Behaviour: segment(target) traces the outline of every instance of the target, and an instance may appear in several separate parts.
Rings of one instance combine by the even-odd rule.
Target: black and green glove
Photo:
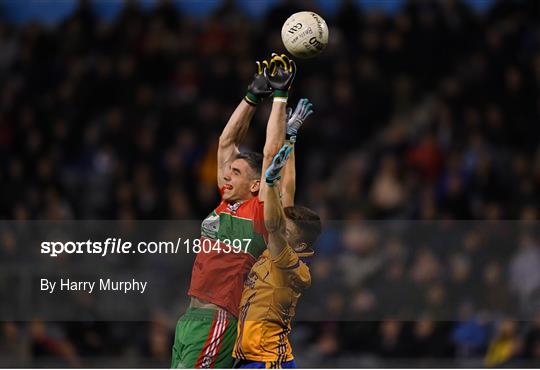
[[[295,62],[284,54],[280,55],[273,53],[269,65],[264,68],[264,74],[274,93],[274,97],[288,97],[288,92],[293,82],[296,72],[296,66]]]
[[[264,59],[262,63],[258,61],[256,62],[257,66],[257,70],[252,81],[249,85],[244,100],[249,104],[255,106],[261,102],[264,98],[269,97],[272,93],[272,89],[267,79],[264,74],[264,70],[265,70],[269,67],[269,63]]]

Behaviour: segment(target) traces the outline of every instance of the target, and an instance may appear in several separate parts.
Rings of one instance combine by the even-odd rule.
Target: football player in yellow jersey
[[[264,212],[264,220],[268,235],[267,249],[259,258],[251,270],[245,283],[241,301],[238,325],[238,333],[233,355],[236,359],[235,368],[296,368],[288,336],[291,330],[291,323],[299,297],[304,290],[310,286],[311,280],[308,266],[302,259],[313,255],[312,245],[320,234],[321,224],[319,216],[307,207],[294,206],[295,178],[294,158],[293,150],[297,132],[306,117],[312,113],[312,106],[307,99],[302,99],[287,121],[287,140],[266,171],[265,180],[268,186]],[[277,184],[280,178],[280,171],[285,167],[282,188],[283,195],[281,201]]]

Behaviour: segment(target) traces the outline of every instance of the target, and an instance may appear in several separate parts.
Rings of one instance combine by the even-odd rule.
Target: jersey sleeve
[[[301,291],[309,287],[311,283],[311,279],[309,269],[305,263],[301,261],[299,257],[288,244],[279,255],[272,259],[273,264],[277,273],[278,283],[283,286],[288,286],[297,291]]]

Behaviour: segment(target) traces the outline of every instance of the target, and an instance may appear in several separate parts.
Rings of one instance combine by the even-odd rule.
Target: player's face
[[[241,159],[236,159],[231,163],[224,176],[225,183],[223,193],[223,200],[230,202],[236,202],[250,199],[259,191],[260,179],[249,166],[245,160]]]

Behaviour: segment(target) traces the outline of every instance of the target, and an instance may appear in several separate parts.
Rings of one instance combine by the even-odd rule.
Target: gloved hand
[[[287,117],[286,132],[286,141],[291,143],[295,143],[298,131],[303,124],[306,118],[312,114],[313,114],[313,104],[309,102],[308,98],[302,98],[298,103],[293,113],[291,108],[288,109]]]
[[[274,97],[287,97],[296,73],[296,65],[294,61],[288,58],[285,54],[279,55],[272,53],[272,57],[268,66],[264,70],[264,74],[269,84],[274,91]]]
[[[281,178],[280,173],[282,169],[285,165],[290,154],[293,149],[293,146],[286,144],[284,144],[277,154],[274,157],[272,162],[268,168],[265,173],[265,179],[266,183],[270,186],[274,186],[277,181]]]
[[[265,70],[269,67],[269,63],[265,60],[261,61],[263,62],[256,61],[257,69],[252,81],[249,85],[244,100],[251,105],[256,105],[260,103],[264,98],[269,97],[272,93],[272,89],[269,83],[264,74],[264,70]]]

